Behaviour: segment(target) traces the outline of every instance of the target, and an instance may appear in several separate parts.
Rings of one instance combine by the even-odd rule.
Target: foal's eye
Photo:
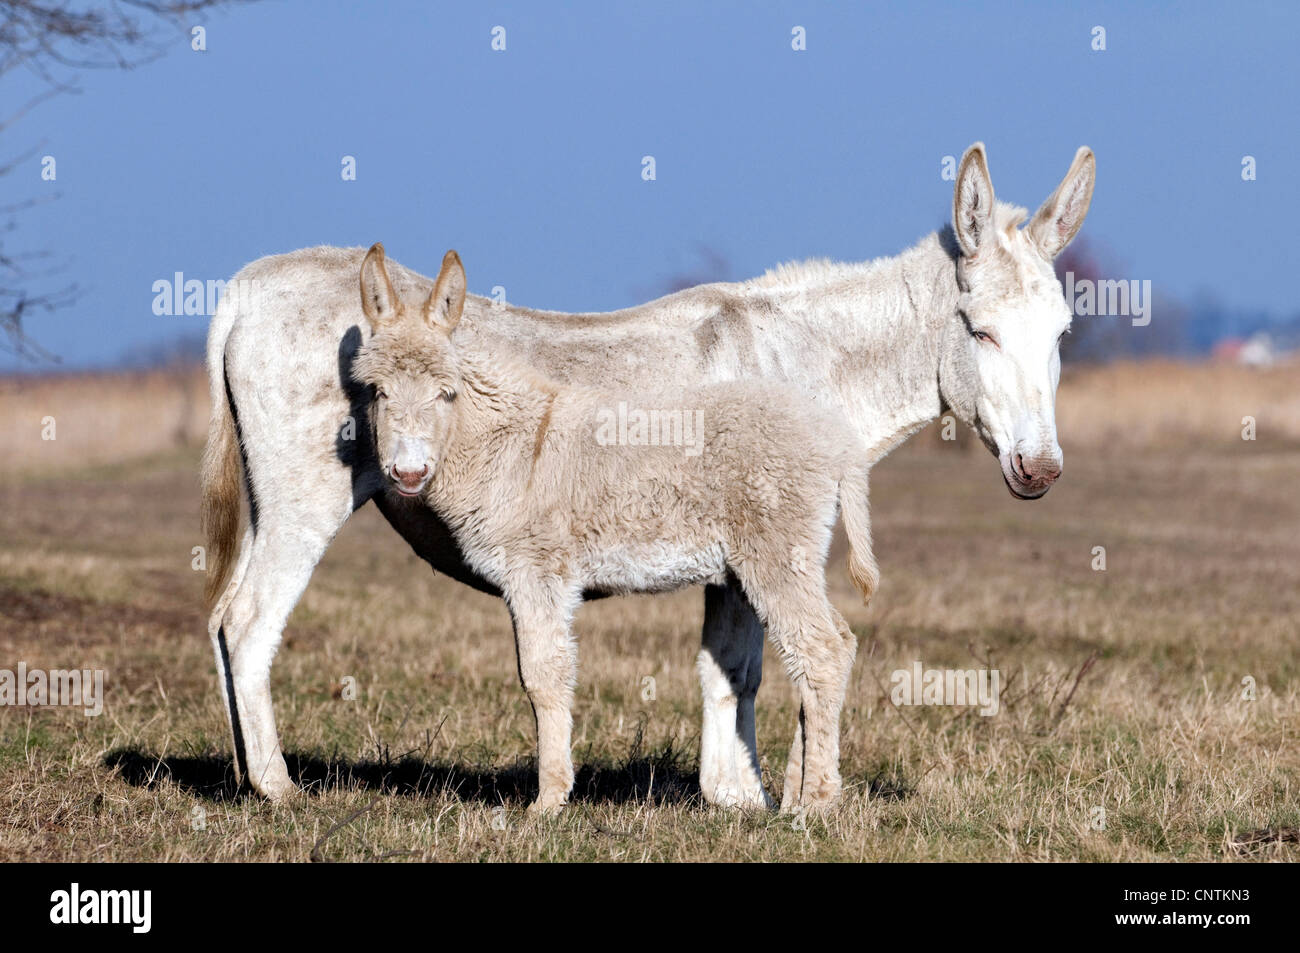
[[[450,388],[445,388],[440,391],[439,397],[442,399],[449,402],[454,400],[456,396],[455,390]]]

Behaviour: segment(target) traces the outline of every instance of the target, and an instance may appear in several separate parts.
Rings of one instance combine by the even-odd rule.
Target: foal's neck
[[[464,355],[460,361],[461,391],[458,397],[458,421],[456,443],[467,449],[475,449],[488,434],[495,440],[513,433],[533,433],[562,387],[521,362],[510,360],[489,360],[476,355]]]
[[[462,355],[459,363],[460,387],[454,403],[456,417],[430,488],[428,500],[438,515],[454,527],[476,518],[490,489],[509,495],[523,473],[526,480],[540,445],[538,434],[542,432],[559,387],[521,364],[491,361],[472,355]],[[511,496],[508,503],[518,502]]]

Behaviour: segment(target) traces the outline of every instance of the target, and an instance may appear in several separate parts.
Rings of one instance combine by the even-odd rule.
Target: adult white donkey
[[[955,188],[952,225],[895,257],[861,264],[808,263],[782,266],[754,281],[701,285],[622,312],[574,315],[523,309],[469,296],[454,338],[458,349],[513,355],[557,380],[631,390],[651,382],[695,383],[765,377],[793,383],[845,417],[873,463],[947,408],[974,427],[998,460],[1009,491],[1021,500],[1042,496],[1062,472],[1053,411],[1059,370],[1058,341],[1071,319],[1051,263],[1078,231],[1089,207],[1096,172],[1093,152],[1081,147],[1064,179],[1024,228],[1025,210],[995,201],[982,143],[963,155]],[[270,670],[284,624],[333,536],[352,512],[372,498],[395,529],[436,569],[486,591],[495,590],[466,567],[448,531],[428,508],[400,496],[378,468],[366,423],[372,393],[351,382],[351,362],[369,333],[356,284],[365,249],[316,248],[258,260],[239,272],[211,324],[207,349],[213,410],[203,468],[203,514],[209,541],[209,625],[234,738],[238,771],[261,793],[275,799],[294,791],[279,745],[270,692]],[[738,584],[706,587],[703,647],[698,660],[704,703],[700,774],[703,796],[712,803],[751,806],[771,804],[760,780],[754,729],[754,699],[761,677],[763,630]],[[429,297],[434,281],[390,262],[395,293],[416,309]],[[252,518],[239,540],[240,505],[246,493]]]

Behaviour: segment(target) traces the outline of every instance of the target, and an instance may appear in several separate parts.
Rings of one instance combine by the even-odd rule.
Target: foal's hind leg
[[[789,754],[783,784],[781,807],[782,812],[789,812],[798,808],[800,795],[804,784],[803,762],[804,754],[804,719],[802,711],[796,722],[796,730]],[[832,620],[839,632],[844,651],[848,657],[848,663],[845,667],[843,696],[847,696],[847,687],[851,672],[852,662],[856,655],[857,641],[848,624],[834,607],[828,603],[827,607]]]
[[[755,697],[762,678],[763,628],[738,582],[732,577],[725,586],[706,586],[702,647],[697,663],[703,700],[703,723],[701,737],[700,780],[703,797],[708,803],[746,808],[770,808],[773,803],[762,786],[755,731]]]
[[[800,723],[782,801],[782,810],[815,809],[829,805],[840,795],[841,783],[839,768],[839,722],[856,646],[843,620],[826,599],[821,573],[793,575],[779,566],[772,572],[746,574],[746,590],[766,624],[767,631],[800,695]],[[797,767],[794,760],[801,748],[802,757]]]
[[[794,738],[789,751],[786,769],[784,776],[780,810],[786,814],[798,808],[799,797],[803,787],[803,759],[804,751],[803,728],[803,715],[802,708],[797,719]]]

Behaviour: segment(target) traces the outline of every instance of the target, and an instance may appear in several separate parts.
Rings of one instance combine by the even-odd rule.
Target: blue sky
[[[948,219],[952,183],[940,179],[941,159],[982,138],[998,196],[1033,208],[1054,188],[1079,144],[1091,145],[1098,155],[1098,185],[1084,234],[1132,278],[1152,280],[1156,293],[1185,298],[1207,293],[1236,307],[1295,314],[1293,218],[1300,206],[1297,182],[1300,4],[956,4],[731,3],[661,0],[652,4],[266,2],[219,12],[205,20],[207,52],[190,51],[188,36],[164,35],[172,51],[137,70],[84,73],[81,93],[53,99],[6,132],[0,160],[39,142],[57,161],[57,182],[41,182],[39,156],[2,180],[6,203],[57,189],[60,199],[22,214],[6,248],[50,249],[62,256],[86,292],[72,308],[30,318],[29,333],[74,367],[108,363],[204,327],[207,317],[154,316],[152,282],[173,276],[226,278],[251,259],[308,245],[385,243],[390,256],[428,273],[450,246],[462,252],[473,292],[504,286],[509,301],[562,310],[605,310],[653,297],[676,275],[701,269],[703,247],[723,255],[731,278],[749,277],[782,260],[815,256],[860,259],[897,252]],[[35,85],[13,73],[0,79],[7,114]],[[1258,180],[1241,181],[1242,156],[1256,156]],[[357,157],[357,181],[340,178],[342,156]],[[491,30],[505,26],[507,51],[491,50]],[[643,155],[655,156],[657,180],[641,179]],[[790,49],[795,25],[806,28],[807,51]],[[1090,49],[1095,25],[1106,28],[1106,51]]]

